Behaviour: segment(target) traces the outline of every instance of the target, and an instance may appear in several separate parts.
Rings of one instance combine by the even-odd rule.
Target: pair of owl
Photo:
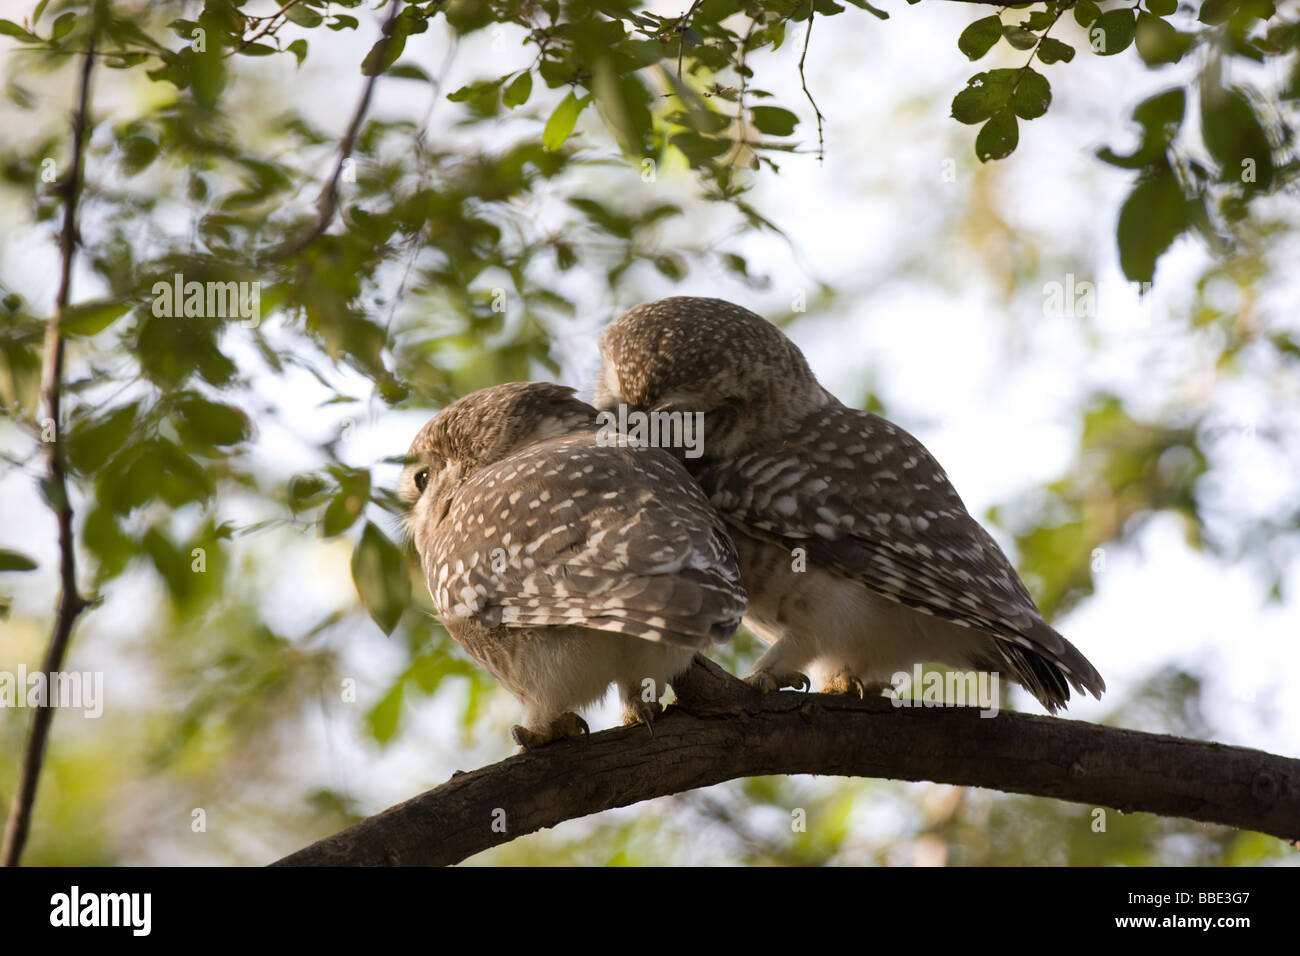
[[[769,646],[747,680],[763,692],[789,687],[862,695],[920,661],[991,671],[1019,682],[1053,712],[1069,700],[1072,687],[1099,697],[1105,682],[1082,654],[1043,620],[1024,584],[990,535],[971,517],[938,463],[916,438],[882,418],[844,406],[818,383],[800,350],[774,325],[742,307],[717,299],[674,297],[636,307],[618,318],[599,337],[603,364],[592,408],[562,386],[528,382],[486,388],[450,404],[420,431],[410,449],[400,491],[412,508],[407,519],[438,614],[453,637],[523,704],[523,717],[512,736],[525,750],[587,730],[578,712],[618,684],[625,722],[653,721],[666,686],[686,670],[696,652],[730,636],[743,622]],[[692,455],[611,435],[605,411],[703,414],[703,443]]]

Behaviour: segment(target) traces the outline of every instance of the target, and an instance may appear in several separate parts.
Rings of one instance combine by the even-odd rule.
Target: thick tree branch
[[[681,699],[653,727],[622,728],[548,746],[451,779],[447,783],[282,859],[275,865],[446,865],[564,820],[745,776],[804,773],[933,781],[1044,796],[1124,811],[1143,811],[1260,831],[1289,840],[1300,840],[1300,761],[1244,748],[1010,712],[983,719],[976,708],[899,708],[886,698],[857,699],[790,692],[761,695],[699,658],[677,688]]]
[[[26,840],[54,709],[50,688],[57,686],[53,674],[61,669],[75,621],[90,603],[77,590],[72,510],[68,491],[62,442],[61,395],[65,343],[61,333],[61,321],[69,306],[73,261],[78,243],[77,213],[82,184],[90,97],[90,85],[98,28],[97,24],[92,28],[88,49],[83,59],[76,110],[74,117],[72,155],[63,183],[64,212],[60,241],[61,271],[54,311],[46,327],[42,375],[42,390],[46,424],[52,440],[45,442],[46,475],[42,483],[44,496],[57,517],[60,558],[60,594],[55,623],[41,668],[49,675],[46,698],[34,712],[32,727],[4,835],[0,866],[18,865]]]

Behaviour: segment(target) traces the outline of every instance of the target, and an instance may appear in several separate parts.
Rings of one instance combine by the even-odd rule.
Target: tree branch
[[[454,775],[448,782],[280,860],[274,865],[445,865],[566,820],[740,777],[801,773],[934,781],[1050,797],[1127,812],[1143,811],[1260,831],[1293,841],[1300,839],[1300,761],[1244,748],[1011,712],[987,720],[970,707],[900,708],[884,697],[861,700],[838,696],[784,692],[761,695],[700,657],[677,685],[679,699],[654,726],[653,736],[642,726],[622,728],[520,754],[474,772]]]
[[[333,171],[322,187],[316,201],[317,216],[311,225],[298,236],[271,252],[268,259],[279,260],[290,258],[301,252],[329,228],[337,208],[338,185],[344,165],[353,151],[361,125],[367,113],[375,85],[382,71],[377,71],[369,76],[345,134],[340,143]],[[401,5],[399,0],[391,0],[390,12],[384,25],[384,37],[381,41],[385,50],[392,41],[391,34],[387,33],[398,14]]]
[[[62,446],[61,395],[65,343],[61,333],[61,321],[69,306],[72,267],[78,242],[77,209],[82,185],[90,88],[98,29],[97,22],[90,31],[89,48],[83,58],[76,112],[74,116],[72,155],[64,183],[64,213],[60,240],[61,272],[55,307],[45,332],[42,378],[42,394],[48,427],[52,429],[52,440],[45,443],[46,475],[42,483],[44,496],[57,517],[60,558],[60,594],[56,618],[41,669],[49,676],[45,698],[34,712],[31,730],[0,851],[0,866],[17,866],[28,835],[31,815],[54,710],[51,688],[55,687],[54,673],[61,669],[75,621],[90,603],[77,590],[73,521]]]

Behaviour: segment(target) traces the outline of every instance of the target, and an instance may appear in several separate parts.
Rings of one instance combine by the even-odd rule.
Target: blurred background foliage
[[[38,374],[52,295],[76,66],[95,36],[96,61],[68,365],[65,434],[83,582],[103,602],[79,623],[68,667],[105,671],[109,702],[102,720],[56,719],[27,863],[265,862],[448,776],[504,757],[513,704],[437,626],[419,569],[399,535],[393,481],[409,437],[432,409],[481,386],[535,377],[589,383],[596,331],[623,307],[685,289],[763,304],[794,335],[816,315],[848,329],[853,312],[904,279],[951,291],[978,277],[1008,319],[1008,342],[1030,334],[1040,316],[1069,322],[1085,362],[1101,367],[1121,352],[1139,367],[1136,386],[1084,379],[1062,469],[989,510],[1049,619],[1092,596],[1109,549],[1125,547],[1156,517],[1175,517],[1189,547],[1248,566],[1288,609],[1300,508],[1219,509],[1236,442],[1296,476],[1297,310],[1277,303],[1297,231],[1293,124],[1300,92],[1300,7],[1261,0],[938,7],[915,61],[1009,63],[973,77],[953,98],[915,76],[885,90],[841,57],[808,86],[822,36],[843,28],[875,52],[920,11],[853,0],[718,0],[645,6],[620,0],[458,0],[370,4],[357,0],[42,0],[0,22],[7,69],[0,123],[0,385],[4,518],[0,525],[0,670],[39,664],[57,584],[53,526],[36,491],[42,467]],[[1100,832],[1090,808],[957,788],[881,781],[761,778],[679,796],[519,839],[475,863],[1249,864],[1289,858],[1280,840],[1110,811]],[[1073,139],[1064,147],[1124,171],[1121,200],[1098,212],[1124,278],[1149,282],[1169,249],[1194,242],[1201,255],[1159,333],[1136,339],[1107,324],[1072,278],[1104,271],[1065,231],[1036,235],[1016,218],[1035,195],[1008,190],[993,163],[1045,132],[1052,87],[1088,102],[1091,59],[1129,50],[1125,69],[1153,76],[1156,91],[1137,104],[1098,96],[1087,108],[1132,118],[1128,148]],[[919,111],[950,129],[925,158],[928,179],[910,179],[902,153],[889,177],[839,184],[845,195],[897,193],[924,215],[893,225],[884,254],[842,270],[809,261],[774,209],[789,164],[836,160],[835,133],[851,126],[877,152],[903,146]],[[1201,708],[1206,661],[1194,660],[1119,679],[1095,720],[1196,737],[1217,736]],[[258,283],[257,315],[160,314],[156,285],[183,281]],[[317,235],[318,198],[369,75],[376,91],[338,178],[338,218]],[[926,432],[880,383],[884,363],[866,361],[840,396]],[[28,726],[27,712],[0,715],[0,797],[7,808]],[[757,642],[743,631],[716,656],[737,672],[757,658]],[[1174,340],[1199,361],[1141,364]],[[1245,419],[1221,399],[1246,387],[1257,400]],[[1043,280],[1069,276],[1055,308]],[[1016,188],[1053,178],[1040,164]],[[1091,182],[1064,184],[1091,198]]]

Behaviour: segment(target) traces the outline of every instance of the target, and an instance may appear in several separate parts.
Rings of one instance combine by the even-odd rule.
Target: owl
[[[526,382],[481,389],[449,405],[425,425],[410,446],[398,493],[410,507],[405,523],[420,558],[434,606],[450,634],[523,705],[522,721],[511,733],[518,744],[527,750],[588,729],[577,711],[601,699],[612,682],[619,686],[625,723],[653,720],[666,685],[687,669],[696,651],[730,636],[738,627],[746,605],[735,550],[723,524],[685,468],[667,451],[631,443],[597,426],[597,412],[560,385]]]
[[[618,317],[599,337],[602,366],[594,404],[609,413],[623,405],[643,414],[702,414],[702,452],[683,459],[731,530],[749,600],[744,623],[769,646],[747,679],[761,690],[818,685],[823,691],[859,694],[884,689],[893,675],[925,662],[998,673],[1025,686],[1051,713],[1066,705],[1072,688],[1099,696],[1106,686],[1097,671],[1077,649],[1045,623],[1028,591],[994,540],[968,512],[939,464],[915,437],[879,416],[844,406],[817,382],[800,350],[774,325],[744,308],[719,299],[674,297],[639,306]]]

